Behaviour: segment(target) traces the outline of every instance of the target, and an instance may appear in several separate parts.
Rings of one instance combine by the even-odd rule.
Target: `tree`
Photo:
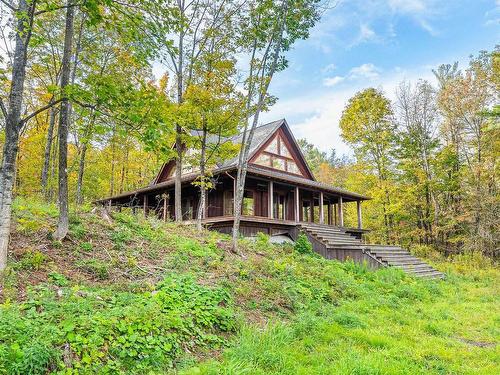
[[[203,213],[205,209],[206,191],[212,187],[211,171],[216,165],[217,161],[226,160],[234,156],[236,149],[230,138],[237,134],[239,125],[242,117],[244,104],[242,95],[236,89],[236,73],[234,60],[225,60],[224,55],[219,52],[212,52],[204,57],[195,67],[196,77],[188,88],[185,97],[192,121],[193,137],[193,149],[197,151],[191,155],[192,163],[199,165],[199,176],[194,183],[200,188],[200,196],[197,214],[197,227],[201,231]]]
[[[396,91],[395,113],[399,131],[399,166],[403,173],[401,178],[416,188],[406,190],[415,194],[412,200],[408,195],[404,200],[409,211],[416,210],[417,221],[416,226],[424,232],[424,242],[428,244],[435,242],[435,234],[439,221],[439,203],[436,195],[433,163],[439,143],[437,136],[438,123],[440,119],[437,104],[435,91],[428,81],[418,81],[414,87],[409,82],[402,82]]]
[[[494,230],[491,225],[496,222],[494,210],[497,205],[495,197],[498,183],[495,174],[495,137],[499,129],[489,128],[489,118],[486,112],[495,102],[494,53],[482,52],[477,57],[472,57],[467,70],[462,74],[450,80],[439,92],[439,105],[445,117],[445,124],[453,124],[453,140],[456,144],[455,151],[458,163],[461,182],[461,194],[467,198],[462,200],[466,214],[462,216],[461,220],[467,229],[466,244],[468,248],[479,248],[490,254],[494,252]],[[468,238],[475,238],[471,242]]]
[[[68,0],[66,8],[66,17],[64,47],[61,71],[61,84],[60,84],[62,95],[61,107],[59,117],[58,135],[59,149],[59,193],[58,198],[59,214],[57,228],[54,236],[56,240],[62,240],[66,235],[69,229],[68,186],[67,168],[68,150],[67,141],[69,132],[70,112],[70,103],[67,95],[65,91],[70,83],[72,49],[74,29],[74,8],[72,0]]]
[[[14,31],[15,39],[15,46],[12,59],[11,78],[7,106],[2,100],[0,106],[5,119],[5,141],[3,149],[2,165],[0,173],[0,271],[4,270],[6,266],[8,245],[10,233],[12,193],[19,143],[20,132],[28,121],[39,113],[48,109],[59,102],[59,100],[53,101],[47,105],[39,108],[30,114],[22,117],[26,68],[28,60],[28,48],[33,34],[33,26],[36,16],[44,13],[53,9],[53,5],[47,2],[42,10],[37,10],[37,0],[19,0],[17,5],[2,3],[11,10],[15,21]]]
[[[307,38],[310,29],[320,18],[321,1],[317,0],[310,1],[296,0],[283,0],[279,2],[267,1],[247,1],[245,15],[241,21],[242,29],[239,43],[250,56],[249,71],[246,81],[246,114],[237,166],[237,172],[234,196],[234,222],[232,234],[232,248],[234,252],[238,252],[238,239],[242,205],[248,162],[249,152],[255,130],[259,122],[260,113],[276,100],[267,93],[275,73],[287,68],[287,61],[282,54],[289,50],[295,41]]]
[[[165,2],[173,8],[178,21],[175,28],[176,41],[170,41],[164,45],[164,52],[169,69],[172,71],[174,79],[174,96],[178,107],[182,106],[186,91],[194,77],[194,66],[208,51],[209,43],[215,32],[233,33],[235,28],[231,21],[240,7],[239,2],[230,2],[226,0],[209,1],[205,0],[187,2],[183,0],[173,0]],[[185,148],[184,144],[189,141],[189,132],[183,126],[184,120],[178,117],[175,121],[176,136],[175,141],[176,164],[175,183],[175,215],[176,221],[182,221],[181,193],[182,159]]]
[[[378,188],[381,193],[373,192],[381,200],[383,211],[385,234],[386,240],[389,241],[390,235],[390,230],[393,225],[393,216],[390,210],[391,199],[390,194],[390,179],[393,162],[391,155],[395,144],[395,128],[392,118],[392,111],[390,101],[378,90],[370,88],[357,93],[348,103],[343,111],[340,123],[343,139],[354,147],[358,161],[365,163],[367,167],[374,170],[378,179]]]

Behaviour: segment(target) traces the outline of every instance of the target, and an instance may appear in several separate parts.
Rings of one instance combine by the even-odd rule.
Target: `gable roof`
[[[266,178],[272,178],[283,182],[293,183],[305,188],[319,189],[334,194],[342,195],[347,201],[352,200],[368,200],[372,198],[327,184],[316,181],[304,156],[302,151],[288,125],[285,119],[281,119],[276,121],[261,125],[255,128],[254,136],[250,145],[249,156],[249,161],[256,155],[271,137],[281,128],[285,131],[296,149],[297,154],[302,160],[310,175],[310,178],[289,173],[275,169],[260,166],[256,164],[250,164],[248,167],[248,173]],[[127,197],[134,196],[151,192],[174,185],[174,179],[161,178],[175,165],[175,160],[171,160],[163,165],[154,181],[148,186],[134,191],[121,194],[113,197],[102,199],[96,202],[104,202],[111,198],[116,199],[123,199]],[[237,168],[238,157],[236,157],[220,162],[212,173],[219,174],[230,172]],[[182,174],[181,182],[187,182],[192,181],[196,178],[198,174],[194,172],[192,173]],[[242,138],[242,134],[223,139],[226,141],[231,141],[234,143],[241,143]],[[210,136],[207,141],[216,143],[220,141],[217,136]]]
[[[292,141],[301,160],[306,168],[308,173],[313,181],[315,181],[314,175],[310,169],[304,156],[285,119],[282,119],[261,125],[256,127],[254,133],[249,149],[249,155],[248,159],[251,160],[256,153],[276,132],[279,128],[283,127]],[[162,166],[157,176],[150,185],[153,185],[166,180],[166,171],[171,169],[175,162],[173,159]],[[238,154],[234,157],[217,163],[216,173],[218,169],[229,169],[232,167],[237,167],[238,159]],[[230,141],[235,144],[241,144],[243,133],[224,139],[226,141]],[[209,135],[206,142],[215,143],[220,141],[217,136]],[[191,135],[198,135],[198,131],[193,131]]]

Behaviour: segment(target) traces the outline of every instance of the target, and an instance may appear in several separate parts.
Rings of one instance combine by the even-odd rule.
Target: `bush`
[[[232,301],[224,288],[210,288],[197,284],[192,277],[172,275],[157,284],[155,292],[139,293],[117,292],[111,289],[65,289],[62,298],[56,296],[50,288],[39,288],[26,304],[0,304],[0,374],[15,374],[80,373],[84,374],[99,373],[109,374],[113,373],[166,373],[186,351],[192,351],[197,347],[220,348],[225,345],[224,333],[235,331],[235,315],[232,308]]]
[[[97,259],[85,259],[87,260],[82,260],[77,263],[77,266],[84,270],[84,271],[93,275],[100,280],[105,280],[109,278],[109,272],[107,264]]]
[[[33,251],[29,250],[23,255],[21,259],[14,267],[16,269],[24,269],[39,270],[46,261],[46,256],[38,250]]]
[[[306,235],[304,233],[300,233],[295,242],[294,246],[294,250],[301,254],[312,254],[313,252],[313,247],[311,243],[308,239]]]

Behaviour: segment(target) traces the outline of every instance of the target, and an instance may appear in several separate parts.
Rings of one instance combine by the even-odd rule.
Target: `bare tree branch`
[[[19,10],[19,9],[10,4],[6,1],[4,0],[0,0],[0,2],[7,6],[8,8],[14,12],[20,11]]]
[[[2,113],[4,117],[5,118],[6,118],[8,114],[7,115],[7,111],[5,105],[3,101],[4,100],[0,98],[0,105]]]
[[[35,111],[28,115],[24,117],[21,121],[22,124],[26,123],[28,121],[35,116],[44,111],[52,107],[62,101],[62,99],[58,99],[56,100],[51,102]]]

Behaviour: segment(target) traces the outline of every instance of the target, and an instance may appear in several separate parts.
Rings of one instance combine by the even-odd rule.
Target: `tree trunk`
[[[207,131],[206,126],[204,126],[202,138],[201,150],[200,161],[200,198],[198,206],[197,219],[197,228],[200,232],[202,229],[202,223],[203,213],[205,210],[206,188],[205,174],[206,160],[206,149]]]
[[[182,221],[182,186],[182,152],[183,154],[182,145],[182,127],[177,124],[176,127],[176,133],[175,144],[177,156],[176,159],[176,169],[174,193],[175,193],[174,202],[175,218],[176,222]],[[177,71],[177,99],[178,105],[181,105],[183,101],[183,55],[184,30],[181,29],[179,33],[179,53]],[[183,0],[179,2],[181,17],[184,17],[184,2]]]
[[[123,193],[124,189],[125,180],[127,173],[128,169],[128,165],[129,149],[127,144],[125,144],[125,159],[122,165],[121,174],[120,184],[119,191],[120,194]]]
[[[77,182],[76,197],[76,201],[79,206],[83,203],[83,195],[82,191],[83,183],[83,178],[84,174],[85,164],[86,153],[88,145],[86,141],[85,141],[82,146],[80,157],[78,175]]]
[[[115,162],[116,164],[115,157],[116,141],[115,137],[116,133],[116,123],[113,127],[113,131],[111,139],[111,163],[110,184],[110,196],[114,196],[115,183],[114,179],[115,169]]]
[[[54,130],[55,126],[56,118],[57,107],[53,106],[50,110],[49,122],[49,126],[47,132],[47,136],[45,148],[44,153],[44,161],[41,178],[42,192],[44,198],[47,202],[49,197],[48,192],[48,179],[50,163],[50,159],[53,139]]]
[[[6,268],[11,219],[12,191],[15,166],[19,145],[19,136],[22,125],[21,116],[27,59],[27,49],[31,35],[31,28],[36,2],[32,1],[30,9],[26,0],[20,0],[18,6],[19,10],[18,14],[14,53],[12,67],[12,77],[8,103],[8,108],[7,115],[5,119],[5,142],[3,150],[3,156],[0,174],[0,272]]]
[[[74,26],[74,8],[72,5],[72,0],[68,0],[67,4],[66,13],[65,38],[61,72],[61,90],[64,96],[61,105],[59,120],[58,136],[59,142],[59,193],[58,197],[59,211],[59,216],[58,223],[54,238],[60,241],[66,237],[69,227],[68,192],[67,159],[68,153],[67,140],[69,131],[70,111],[70,103],[64,91],[70,82],[72,46]]]
[[[262,70],[261,78],[264,83],[260,88],[256,110],[253,116],[253,120],[251,128],[246,139],[246,129],[244,130],[242,145],[238,162],[238,168],[234,196],[234,219],[232,235],[232,248],[233,252],[238,253],[238,247],[239,229],[241,218],[241,211],[246,177],[248,165],[249,146],[252,142],[254,133],[257,126],[260,114],[263,108],[269,86],[275,72],[280,54],[282,45],[283,36],[288,10],[288,0],[283,1],[283,10],[281,14],[282,18],[278,34],[276,36],[276,40],[271,40],[275,42],[271,61],[267,77],[264,77],[265,70]],[[262,58],[265,66],[266,55]],[[250,77],[251,80],[256,77]],[[255,63],[251,60],[251,64]],[[253,51],[253,57],[255,51]]]

